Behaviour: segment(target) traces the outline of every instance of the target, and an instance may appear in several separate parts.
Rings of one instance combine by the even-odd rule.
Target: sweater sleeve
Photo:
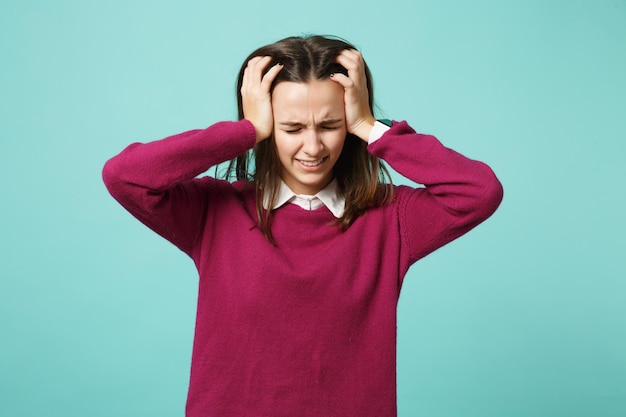
[[[398,187],[396,196],[400,231],[405,254],[406,264],[402,266],[405,272],[412,263],[467,232],[489,217],[498,208],[503,196],[503,190],[501,184],[491,169],[484,163],[470,159],[449,148],[444,147],[434,136],[416,133],[405,121],[394,124],[382,137],[368,146],[368,150],[374,155],[384,160],[396,171],[416,183],[423,184],[424,188]]]
[[[107,161],[103,170],[103,180],[110,193],[122,206],[143,223],[190,255],[195,243],[203,229],[204,215],[210,202],[207,197],[207,182],[194,178],[213,166],[236,157],[254,146],[256,137],[254,128],[250,122],[243,120],[236,122],[219,122],[205,129],[189,131],[148,143],[133,143],[116,156]]]

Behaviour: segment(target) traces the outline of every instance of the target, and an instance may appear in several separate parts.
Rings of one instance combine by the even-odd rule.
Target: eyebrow
[[[333,124],[341,122],[343,122],[343,119],[325,119],[319,124]]]
[[[324,119],[318,124],[322,125],[326,125],[335,124],[341,122],[343,122],[343,119]],[[279,124],[284,126],[288,126],[292,127],[293,126],[302,126],[305,124],[297,121],[283,121],[285,122],[280,122]]]

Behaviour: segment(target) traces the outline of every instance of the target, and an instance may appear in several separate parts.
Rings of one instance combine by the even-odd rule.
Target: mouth
[[[318,166],[322,164],[329,157],[325,157],[320,159],[311,161],[309,160],[304,160],[298,159],[296,160],[304,166],[309,168],[313,168]]]

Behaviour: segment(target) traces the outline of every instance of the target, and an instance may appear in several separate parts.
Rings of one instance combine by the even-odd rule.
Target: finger
[[[261,58],[250,63],[250,65],[253,75],[253,80],[260,83],[262,79],[263,72],[272,59],[270,56],[258,57]]]
[[[352,49],[343,49],[337,56],[337,60],[343,62],[347,65],[351,67],[357,67],[362,65],[363,59],[361,54],[359,51]]]
[[[330,79],[336,82],[342,86],[344,87],[344,89],[352,87],[353,83],[353,81],[347,76],[341,73],[334,73],[330,75]]]
[[[268,70],[268,72],[264,75],[262,80],[261,82],[261,86],[263,90],[269,92],[271,85],[280,71],[283,69],[284,65],[280,63],[278,63]]]
[[[249,87],[250,71],[248,66],[245,67],[243,74],[241,89],[241,92],[246,91]]]
[[[364,62],[362,56],[359,51],[346,49],[344,50],[337,56],[336,61],[338,63],[348,70],[348,76],[352,78],[353,77],[359,77],[364,75]]]
[[[262,58],[265,58],[262,56],[256,56],[247,61],[246,69],[248,69],[252,70],[258,63]]]
[[[345,49],[339,54],[341,55],[352,59],[356,61],[362,61],[362,53],[355,49]]]
[[[257,66],[264,61],[271,59],[271,57],[267,56],[255,56],[248,61],[247,66],[249,68],[253,68]]]
[[[265,56],[255,56],[249,60],[244,71],[244,76],[242,84],[242,88],[250,89],[250,88],[254,87],[257,82],[260,83],[263,69],[265,68],[271,59],[271,57]]]

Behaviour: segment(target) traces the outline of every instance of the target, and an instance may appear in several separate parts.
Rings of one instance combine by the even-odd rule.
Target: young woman
[[[186,416],[214,416],[336,416],[383,417],[396,415],[396,309],[403,277],[414,262],[473,228],[492,214],[501,201],[502,187],[489,167],[445,147],[433,136],[416,133],[406,122],[379,122],[373,117],[371,76],[361,55],[352,45],[340,40],[317,36],[288,38],[254,51],[242,66],[238,82],[239,121],[219,122],[205,129],[189,131],[154,142],[132,144],[106,163],[103,177],[110,192],[130,213],[193,258],[200,276],[196,326]],[[383,182],[387,175],[380,158],[401,174],[425,187],[392,186]],[[230,160],[235,180],[196,177],[215,165]]]

